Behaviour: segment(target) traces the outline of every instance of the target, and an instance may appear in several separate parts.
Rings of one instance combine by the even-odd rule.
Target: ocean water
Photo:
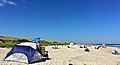
[[[111,47],[116,47],[120,48],[120,45],[105,45]]]
[[[120,44],[106,44],[106,46],[112,47],[116,47],[120,48]],[[103,45],[101,44],[95,44],[98,45]]]

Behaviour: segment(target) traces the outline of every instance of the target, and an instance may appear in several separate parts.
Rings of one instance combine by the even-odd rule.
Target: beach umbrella
[[[33,42],[40,41],[40,37],[36,37],[38,38],[35,38],[31,41]]]

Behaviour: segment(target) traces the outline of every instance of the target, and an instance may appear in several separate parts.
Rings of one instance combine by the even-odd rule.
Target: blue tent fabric
[[[11,51],[6,55],[5,59],[6,58],[12,54],[15,53],[21,53],[25,54],[28,58],[28,63],[31,63],[33,55],[34,55],[35,51],[38,51],[29,46],[16,45],[11,49]]]

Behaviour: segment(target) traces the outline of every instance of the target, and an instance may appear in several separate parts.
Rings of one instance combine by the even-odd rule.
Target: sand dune
[[[85,53],[84,48],[79,48],[79,46],[73,46],[72,48],[68,48],[65,46],[61,47],[63,46],[59,46],[60,49],[52,49],[52,46],[47,46],[46,49],[47,50],[49,54],[49,58],[52,58],[49,60],[44,61],[46,62],[41,62],[30,64],[31,65],[69,65],[70,63],[74,65],[120,65],[120,55],[115,55],[111,54],[110,50],[111,51],[115,49],[119,51],[120,51],[120,49],[118,48],[111,47],[107,47],[105,50],[105,48],[101,48],[97,50],[93,47],[95,46],[89,47],[88,47],[90,50],[90,52],[86,52]],[[10,48],[0,48],[0,59],[1,65],[28,65],[28,64],[17,62],[8,61],[4,61],[2,62],[2,61],[8,52],[9,52]]]

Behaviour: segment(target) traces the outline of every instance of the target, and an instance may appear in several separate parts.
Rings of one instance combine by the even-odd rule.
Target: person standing
[[[35,38],[31,41],[34,42],[36,44],[36,48],[39,53],[40,51],[40,45],[39,40],[40,42],[40,37],[36,38]]]

